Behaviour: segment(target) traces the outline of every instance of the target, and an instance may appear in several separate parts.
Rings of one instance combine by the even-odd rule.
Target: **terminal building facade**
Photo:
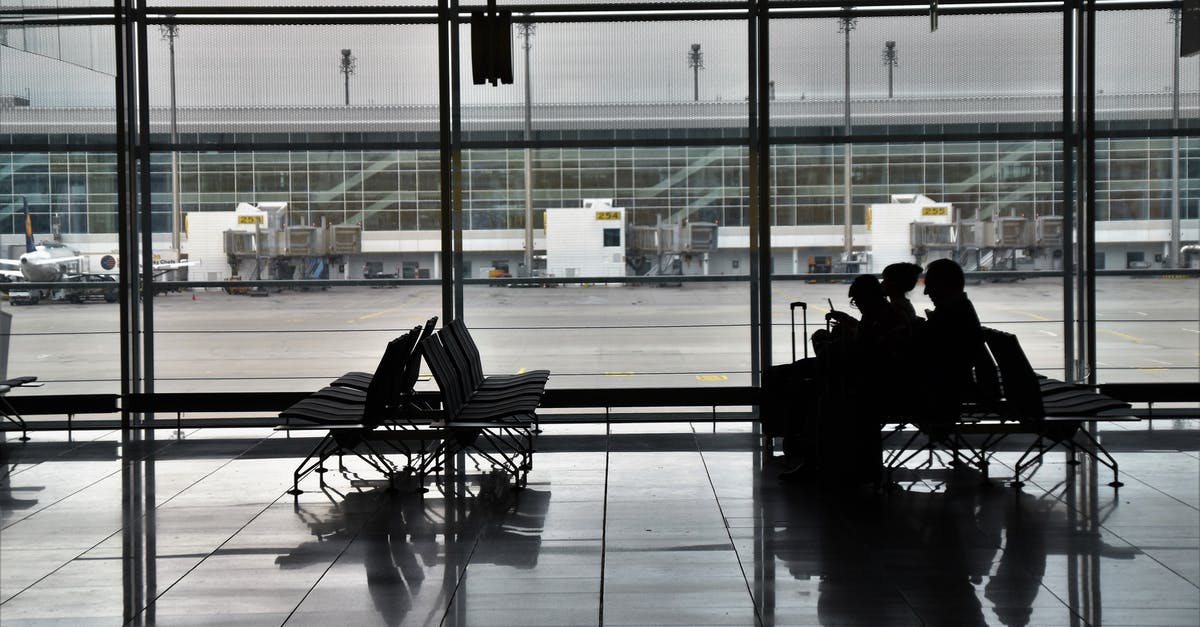
[[[332,106],[299,108],[183,108],[179,112],[178,142],[192,146],[316,141],[404,146],[394,149],[272,151],[181,150],[178,155],[180,212],[233,211],[240,203],[286,202],[291,224],[359,224],[363,230],[362,261],[346,272],[357,278],[368,260],[408,278],[441,276],[437,252],[441,201],[436,130],[429,127],[437,107]],[[586,199],[605,199],[627,211],[627,226],[652,226],[661,220],[715,223],[719,228],[718,246],[706,263],[684,263],[684,274],[745,274],[749,267],[749,152],[745,144],[745,104],[704,102],[530,107],[541,140],[553,147],[531,149],[532,221],[538,255],[544,254],[544,210],[583,207]],[[953,205],[956,221],[988,221],[994,218],[1024,218],[1032,226],[1038,218],[1063,215],[1062,141],[1039,137],[1060,125],[1051,114],[1061,108],[1061,98],[1006,96],[972,98],[916,98],[851,100],[858,130],[868,136],[963,134],[966,129],[1014,136],[1005,140],[855,143],[850,166],[853,225],[860,248],[870,250],[868,208],[899,195],[920,195]],[[803,143],[778,142],[771,148],[770,211],[776,274],[807,273],[807,257],[835,257],[843,250],[845,144],[813,141],[837,132],[836,100],[771,101],[774,129],[781,137],[801,138]],[[1118,137],[1096,141],[1098,269],[1172,268],[1171,240],[1173,151],[1171,139]],[[5,169],[0,195],[28,200],[35,233],[52,234],[90,254],[103,254],[115,248],[117,224],[114,155],[85,149],[66,152],[11,152],[0,156]],[[516,276],[523,257],[526,212],[524,149],[483,147],[462,149],[462,222],[467,276],[483,277],[496,268]],[[85,146],[101,137],[114,112],[107,109],[60,111],[20,106],[4,111],[17,133],[0,134],[0,139],[17,145],[34,136],[47,136],[52,145]],[[1183,243],[1197,241],[1200,193],[1200,139],[1184,137],[1179,144],[1179,202]],[[1172,107],[1171,93],[1097,99],[1099,108],[1111,116],[1100,127],[1117,130],[1154,127],[1156,116]],[[152,155],[152,225],[161,255],[172,256],[171,154]],[[463,118],[495,121],[522,116],[521,106],[464,108]],[[18,212],[8,212],[0,224],[7,245],[22,243],[25,225]],[[463,145],[494,144],[503,131],[464,131]],[[1180,94],[1182,118],[1200,117],[1200,92]],[[919,111],[945,112],[945,124],[913,124]],[[1025,112],[1023,121],[989,122],[996,111]],[[598,137],[623,137],[631,146],[590,147]],[[153,130],[161,131],[170,111],[152,110]],[[1032,256],[1025,260],[1043,270],[1054,266]],[[218,281],[229,276],[211,272],[194,278]],[[684,145],[656,145],[666,138],[683,138]],[[991,267],[1019,270],[995,260]],[[1200,262],[1200,252],[1180,261]]]

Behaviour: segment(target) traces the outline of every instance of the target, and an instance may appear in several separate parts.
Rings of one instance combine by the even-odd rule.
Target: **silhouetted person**
[[[906,295],[915,288],[917,281],[923,271],[921,266],[906,262],[898,262],[885,267],[882,274],[883,278],[881,285],[891,307],[900,313],[911,325],[922,319],[917,315],[914,307]]]
[[[859,275],[852,283],[848,291],[851,307],[858,309],[862,317],[857,319],[845,312],[837,310],[829,311],[825,317],[833,326],[831,331],[820,330],[813,334],[814,348],[819,355],[834,343],[840,343],[838,347],[843,353],[849,352],[851,360],[860,362],[864,358],[879,358],[891,350],[889,346],[895,334],[906,330],[907,324],[903,317],[890,307],[879,281],[873,275]]]
[[[807,389],[808,394],[819,395],[819,403],[807,403],[807,411],[801,411],[792,431],[800,446],[791,446],[804,459],[800,464],[782,475],[784,479],[800,478],[818,473],[825,482],[846,483],[877,482],[881,456],[879,432],[880,418],[886,415],[898,381],[908,381],[894,375],[898,368],[908,368],[900,359],[907,355],[909,325],[903,316],[890,307],[878,280],[873,275],[862,275],[853,280],[848,293],[852,306],[862,314],[860,320],[842,311],[830,311],[825,318],[834,325],[831,331],[821,330],[812,337],[819,357],[800,364],[817,383]],[[804,393],[799,386],[794,386],[797,395]],[[798,397],[797,403],[809,401]]]
[[[949,259],[939,259],[930,263],[926,269],[924,292],[934,304],[934,310],[927,312],[927,322],[920,328],[914,360],[925,383],[920,397],[926,404],[926,423],[950,423],[957,419],[962,400],[970,396],[975,388],[973,368],[984,350],[980,321],[973,305],[964,291],[965,283],[963,271],[957,263]]]

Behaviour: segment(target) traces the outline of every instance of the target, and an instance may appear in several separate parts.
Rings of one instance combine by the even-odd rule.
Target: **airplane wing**
[[[2,276],[17,279],[24,279],[23,273],[17,270],[12,270],[0,269],[0,276]]]
[[[12,259],[0,259],[0,265],[5,265],[20,266],[20,261]]]

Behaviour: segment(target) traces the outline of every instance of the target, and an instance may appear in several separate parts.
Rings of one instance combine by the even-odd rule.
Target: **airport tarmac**
[[[620,285],[524,289],[475,285],[464,288],[464,316],[482,350],[485,368],[492,374],[548,367],[553,373],[551,388],[749,385],[750,381],[750,293],[748,284],[724,282],[665,287]],[[336,286],[326,290],[277,292],[263,298],[229,294],[212,289],[155,296],[153,315],[156,390],[161,392],[310,391],[347,370],[372,370],[387,340],[441,312],[438,286],[380,288]],[[1200,371],[1200,282],[1190,279],[1142,279],[1102,277],[1097,284],[1099,380],[1103,382],[1198,381]],[[21,394],[115,393],[119,391],[118,305],[98,303],[2,306],[14,316],[8,375],[37,375],[46,385]],[[1039,278],[1010,283],[984,283],[967,287],[984,324],[1017,333],[1036,370],[1061,377],[1064,337],[1062,284],[1058,280]],[[809,334],[820,326],[830,304],[850,312],[845,285],[779,281],[772,288],[774,363],[792,360],[789,302],[807,301]],[[918,312],[932,306],[918,290],[911,295]],[[803,333],[801,310],[795,310],[797,338]]]

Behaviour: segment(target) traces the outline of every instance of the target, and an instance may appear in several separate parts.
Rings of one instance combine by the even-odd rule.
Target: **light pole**
[[[700,69],[704,69],[703,58],[703,54],[701,50],[701,44],[693,42],[687,55],[688,66],[693,70],[694,78],[694,101],[699,101],[698,82],[698,73]]]
[[[341,57],[339,70],[345,75],[345,104],[347,107],[350,103],[349,81],[350,76],[354,74],[356,70],[356,57],[352,56],[351,49],[341,49]]]
[[[530,60],[531,38],[536,29],[536,25],[529,21],[517,23],[518,33],[523,39],[524,57],[524,89],[525,101],[524,138],[527,143],[524,152],[525,211],[524,228],[524,260],[527,276],[533,277],[533,254],[534,250],[533,233],[532,166],[531,148],[528,142],[532,140],[531,105],[531,82]]]
[[[888,75],[888,98],[893,98],[893,70],[898,64],[898,56],[896,50],[896,41],[886,41],[882,55],[883,65],[887,67]]]
[[[159,25],[160,36],[168,42],[169,50],[170,132],[170,139],[172,144],[171,161],[172,217],[172,245],[178,261],[181,252],[181,237],[180,178],[178,153],[175,147],[178,141],[177,130],[176,77],[175,42],[179,33],[179,26],[173,23]]]
[[[850,32],[856,27],[857,19],[851,16],[847,7],[847,13],[839,18],[839,32],[844,33],[844,65],[845,71],[844,100],[844,129],[846,137],[843,165],[844,191],[844,255],[846,262],[850,261],[853,247],[852,213],[851,198],[852,194],[851,177],[852,143],[850,143],[851,125],[850,100]]]
[[[1180,65],[1182,13],[1179,8],[1172,8],[1169,19],[1174,23],[1174,44],[1171,54],[1173,62],[1172,129],[1177,133],[1172,136],[1171,187],[1171,222],[1169,260],[1172,268],[1181,268],[1181,257],[1180,174],[1180,142],[1178,133],[1180,112]]]

